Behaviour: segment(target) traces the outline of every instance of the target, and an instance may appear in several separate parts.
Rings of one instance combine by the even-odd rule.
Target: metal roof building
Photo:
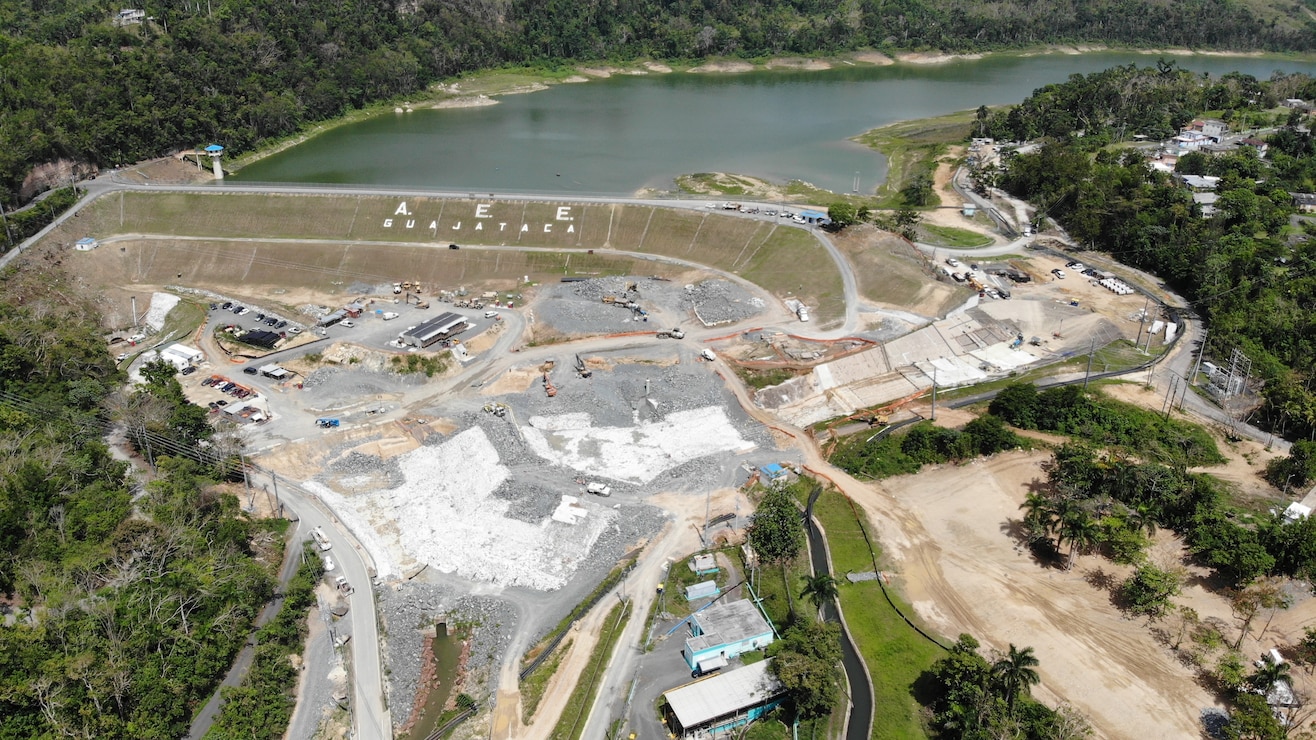
[[[691,669],[706,672],[727,666],[728,662],[746,652],[761,649],[774,642],[775,634],[771,625],[751,600],[743,599],[735,601],[716,603],[692,615],[690,621],[692,636],[686,639],[683,652],[686,663]]]
[[[438,341],[455,335],[465,328],[466,320],[463,316],[450,312],[446,312],[436,317],[403,332],[400,337],[404,343],[418,347],[428,346]]]
[[[664,710],[670,732],[676,737],[714,736],[751,722],[775,708],[784,699],[785,689],[769,669],[771,661],[766,660],[672,689],[664,694]]]

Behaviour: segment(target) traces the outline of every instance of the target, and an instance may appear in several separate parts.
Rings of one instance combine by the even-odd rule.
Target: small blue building
[[[764,479],[770,483],[774,484],[785,481],[789,472],[780,465],[775,463],[771,463],[766,465],[761,466],[759,470]]]
[[[663,711],[671,736],[680,738],[713,737],[744,725],[768,713],[783,701],[786,690],[769,669],[770,659],[700,680],[670,690],[664,694]]]
[[[742,599],[735,601],[716,603],[692,615],[690,619],[691,636],[685,640],[684,659],[692,671],[706,673],[727,666],[728,662],[746,652],[762,649],[774,641],[776,635],[771,625],[751,600]]]
[[[807,223],[813,225],[829,225],[832,221],[829,216],[825,213],[813,210],[802,210],[799,214],[802,219]]]

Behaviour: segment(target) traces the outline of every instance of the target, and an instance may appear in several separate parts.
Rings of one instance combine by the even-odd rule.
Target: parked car
[[[257,313],[256,317],[256,321],[264,321],[266,317],[265,314],[261,313]]]
[[[355,323],[350,320],[344,320],[338,323],[345,328],[351,328],[355,327]]]
[[[1051,271],[1054,276],[1058,279],[1065,279],[1066,275],[1062,269],[1056,268]]]
[[[447,247],[451,250],[456,250],[460,249],[459,245],[450,243]]]
[[[128,353],[122,353],[116,356],[116,362],[122,362],[128,358]]]
[[[249,367],[243,367],[243,373],[251,375],[257,375],[259,370],[255,367]]]
[[[227,301],[222,304],[221,308],[224,310],[230,310],[233,305],[232,301]]]
[[[209,306],[209,310],[216,310],[218,306],[216,303],[210,303]]]
[[[335,569],[335,565],[333,560],[331,556],[325,554],[324,561],[324,570],[327,572],[331,572]]]
[[[947,265],[951,267],[960,267],[960,261],[953,257],[949,257],[945,260]]]
[[[293,326],[287,329],[287,333],[294,335],[301,333],[301,328]]]
[[[182,369],[181,374],[185,376],[195,373],[197,368],[193,366],[188,366]]]
[[[499,316],[499,312],[497,311],[491,310],[484,312],[484,318],[491,319],[495,318]]]
[[[288,322],[285,320],[279,320],[275,325],[275,329],[282,329],[288,325]]]

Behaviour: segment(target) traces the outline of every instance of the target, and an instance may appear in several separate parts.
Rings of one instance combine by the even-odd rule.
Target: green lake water
[[[380,185],[459,191],[570,194],[630,194],[643,187],[669,188],[677,175],[713,171],[737,172],[781,182],[795,178],[838,192],[851,191],[857,177],[861,191],[871,192],[885,176],[885,158],[848,139],[883,124],[1022,100],[1037,87],[1122,64],[1155,65],[1157,56],[1122,52],[1077,55],[998,56],[936,65],[844,66],[822,72],[767,71],[738,74],[672,74],[622,75],[580,84],[558,84],[542,92],[498,97],[499,105],[463,109],[417,110],[409,114],[388,113],[335,129],[244,168],[235,179],[242,181]],[[1174,57],[1182,67],[1215,76],[1236,70],[1266,79],[1276,70],[1316,74],[1316,62],[1260,57],[1192,57]]]

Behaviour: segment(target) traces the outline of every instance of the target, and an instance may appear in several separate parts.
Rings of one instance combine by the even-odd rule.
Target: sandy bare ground
[[[1088,584],[1094,571],[1112,572],[1112,565],[1094,556],[1084,557],[1070,573],[1039,564],[1010,532],[1020,516],[1017,508],[1030,488],[1045,481],[1039,464],[1050,457],[1048,452],[1016,452],[958,467],[945,467],[886,481],[887,497],[877,491],[856,497],[882,532],[882,538],[896,571],[894,577],[921,616],[947,636],[969,631],[991,648],[1005,650],[1010,643],[1035,647],[1043,682],[1039,698],[1068,700],[1088,717],[1100,735],[1108,737],[1195,737],[1198,733],[1198,710],[1218,702],[1196,683],[1194,672],[1180,664],[1141,624],[1124,618],[1112,605],[1109,592]]]

